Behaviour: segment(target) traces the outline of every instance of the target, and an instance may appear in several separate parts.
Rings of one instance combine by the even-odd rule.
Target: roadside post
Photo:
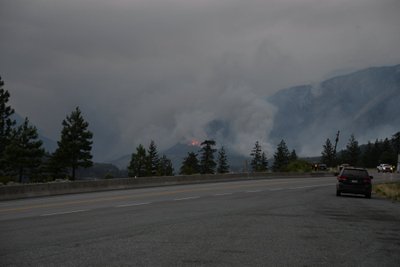
[[[400,154],[398,154],[397,167],[397,173],[400,173]]]

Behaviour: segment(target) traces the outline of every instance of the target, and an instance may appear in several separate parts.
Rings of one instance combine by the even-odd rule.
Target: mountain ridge
[[[290,150],[295,149],[298,155],[302,157],[310,157],[319,156],[326,139],[335,140],[337,131],[341,131],[338,150],[344,148],[352,133],[360,143],[365,143],[376,139],[389,137],[400,130],[400,109],[398,103],[400,103],[400,64],[392,66],[376,67],[368,68],[330,78],[314,85],[300,85],[280,90],[265,100],[275,106],[277,110],[274,119],[274,125],[270,132],[268,139],[274,148],[283,139],[287,144]],[[179,173],[179,166],[188,152],[197,152],[201,148],[179,143],[170,148],[160,152],[170,158],[173,162],[175,173]],[[206,127],[210,138],[228,136],[230,131],[229,122],[213,121]],[[239,155],[225,147],[231,166],[236,170],[242,169],[250,156],[244,155]],[[126,168],[130,159],[130,155],[125,155],[119,159],[109,162],[121,168]],[[266,151],[271,162],[274,151]],[[248,147],[250,155],[252,147]]]
[[[270,140],[277,142],[282,139],[286,140],[301,153],[310,155],[311,151],[321,148],[326,138],[333,139],[335,133],[339,130],[342,134],[341,147],[345,144],[352,133],[363,142],[383,136],[389,136],[400,129],[400,110],[398,104],[400,100],[400,65],[380,67],[373,67],[328,79],[317,85],[305,85],[288,88],[279,91],[266,100],[272,104],[278,109],[274,119],[274,126],[269,135]],[[306,145],[306,141],[310,142],[311,137],[314,144]]]
[[[344,148],[352,133],[360,143],[365,143],[376,139],[389,137],[400,130],[400,64],[392,66],[372,67],[327,79],[317,84],[300,85],[280,90],[264,100],[276,107],[273,126],[267,139],[273,148],[283,139],[287,144],[290,150],[295,149],[298,155],[302,157],[316,156],[320,154],[325,140],[329,137],[333,142],[337,131],[341,131],[338,150]],[[179,172],[180,165],[189,152],[197,152],[201,149],[187,144],[178,143],[174,146],[159,152],[172,160],[175,170],[175,174]],[[207,126],[206,131],[209,138],[223,139],[229,138],[231,129],[229,121],[213,120]],[[225,147],[230,164],[235,171],[244,168],[248,155],[240,155]],[[115,165],[122,169],[126,169],[129,164],[131,153],[114,160],[104,161]],[[46,150],[52,152],[57,146],[57,142],[40,135]],[[21,116],[15,114],[18,125],[23,121]],[[266,151],[269,159],[273,157],[274,151]],[[249,155],[253,147],[248,147]],[[217,141],[217,145],[223,142]]]

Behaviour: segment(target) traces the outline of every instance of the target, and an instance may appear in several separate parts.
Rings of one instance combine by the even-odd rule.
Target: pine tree
[[[205,140],[205,141],[201,143],[202,149],[201,149],[200,170],[201,174],[213,174],[215,173],[216,163],[214,160],[214,154],[217,150],[212,147],[216,145],[216,144],[214,140]]]
[[[14,110],[8,104],[9,99],[10,95],[8,91],[3,89],[4,83],[0,76],[0,176],[5,168],[4,157],[5,150],[8,144],[10,143],[12,130],[16,123],[14,119],[12,119],[12,115],[14,114]]]
[[[253,172],[262,172],[268,170],[268,160],[266,156],[265,152],[262,151],[262,148],[258,141],[256,141],[255,145],[250,154],[250,155],[252,158],[250,164]]]
[[[183,159],[182,165],[180,169],[180,174],[186,175],[190,175],[200,173],[200,165],[197,156],[198,156],[196,153],[192,152],[188,152],[188,153],[187,157]]]
[[[252,168],[252,171],[255,172],[261,171],[262,167],[262,151],[261,146],[257,140],[255,144],[255,145],[250,154],[250,155],[252,158],[250,164]]]
[[[152,140],[147,151],[148,152],[147,157],[147,172],[148,176],[156,176],[158,173],[159,166],[160,160],[158,154],[157,148],[153,140]]]
[[[164,155],[163,155],[159,161],[158,171],[158,175],[163,176],[172,176],[174,172],[174,170],[173,165],[171,160],[169,159]]]
[[[346,162],[349,164],[356,167],[360,159],[360,156],[361,152],[359,147],[358,142],[355,138],[353,134],[352,134],[346,146],[345,155],[344,154]]]
[[[391,141],[390,142],[388,138],[385,138],[382,144],[382,152],[380,156],[380,162],[383,163],[387,163],[393,165],[395,165],[397,162],[397,156],[393,150],[392,144]]]
[[[42,159],[44,155],[44,150],[42,147],[42,141],[38,139],[38,135],[36,127],[29,125],[29,121],[26,117],[24,123],[16,129],[13,129],[11,141],[5,150],[4,157],[10,176],[17,176],[19,181],[19,182],[23,182],[24,177],[32,178],[33,175],[38,175],[39,168],[42,162]]]
[[[92,140],[93,134],[88,129],[89,125],[83,118],[80,110],[78,106],[62,123],[63,127],[61,134],[61,139],[58,143],[58,147],[55,153],[55,158],[61,166],[71,169],[71,179],[75,181],[76,175],[76,170],[80,167],[87,168],[93,165],[91,152],[92,146]]]
[[[321,158],[321,162],[325,164],[329,167],[333,167],[335,164],[335,157],[336,157],[334,148],[329,138],[328,138],[323,146],[323,151],[321,152],[322,156]]]
[[[218,162],[217,169],[217,173],[228,173],[230,168],[228,162],[226,153],[224,147],[222,146],[220,150],[218,151],[218,155],[217,164]]]
[[[130,163],[128,167],[128,173],[129,177],[143,177],[147,175],[148,157],[147,157],[145,148],[140,144],[136,149],[136,153],[132,154]]]
[[[282,141],[278,144],[277,149],[274,155],[274,159],[273,170],[276,171],[285,171],[285,169],[289,163],[290,159],[290,154],[285,142],[283,141],[285,140],[280,140]]]
[[[260,171],[267,171],[268,169],[268,160],[266,155],[265,152],[262,152],[261,159],[261,167]]]
[[[43,170],[44,174],[48,176],[47,180],[63,179],[67,178],[67,169],[64,165],[58,154],[57,150],[52,153],[48,153],[47,151],[44,157],[45,161],[44,163]]]
[[[382,153],[382,146],[381,142],[377,139],[376,139],[374,144],[373,147],[372,154],[373,166],[377,166],[381,163],[380,161],[380,157]]]
[[[374,168],[378,165],[375,165],[374,161],[373,152],[373,145],[372,143],[368,141],[368,144],[367,144],[363,154],[362,155],[362,159],[363,167],[368,168]]]
[[[290,162],[292,162],[298,160],[298,157],[296,151],[293,149],[290,155],[290,159],[289,157]]]

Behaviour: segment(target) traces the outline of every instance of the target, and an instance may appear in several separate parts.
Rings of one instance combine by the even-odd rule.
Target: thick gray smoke
[[[113,1],[97,0],[43,1],[14,0],[0,2],[0,73],[12,95],[12,104],[20,115],[29,117],[45,136],[58,140],[61,127],[61,122],[76,106],[80,106],[94,133],[94,151],[96,160],[104,160],[132,152],[139,143],[148,144],[152,138],[162,150],[175,143],[213,136],[222,144],[247,155],[258,139],[267,149],[271,145],[266,138],[273,125],[274,109],[262,99],[282,88],[321,80],[323,76],[341,69],[358,69],[374,65],[391,65],[400,61],[398,50],[400,46],[399,22],[400,2],[395,0],[340,0],[336,1],[304,0],[241,1],[237,0],[207,1],[160,0]]]

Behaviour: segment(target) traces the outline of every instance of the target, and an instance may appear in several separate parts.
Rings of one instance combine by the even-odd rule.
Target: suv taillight
[[[338,181],[343,181],[347,180],[347,177],[342,175],[343,176],[339,176],[338,179]]]

